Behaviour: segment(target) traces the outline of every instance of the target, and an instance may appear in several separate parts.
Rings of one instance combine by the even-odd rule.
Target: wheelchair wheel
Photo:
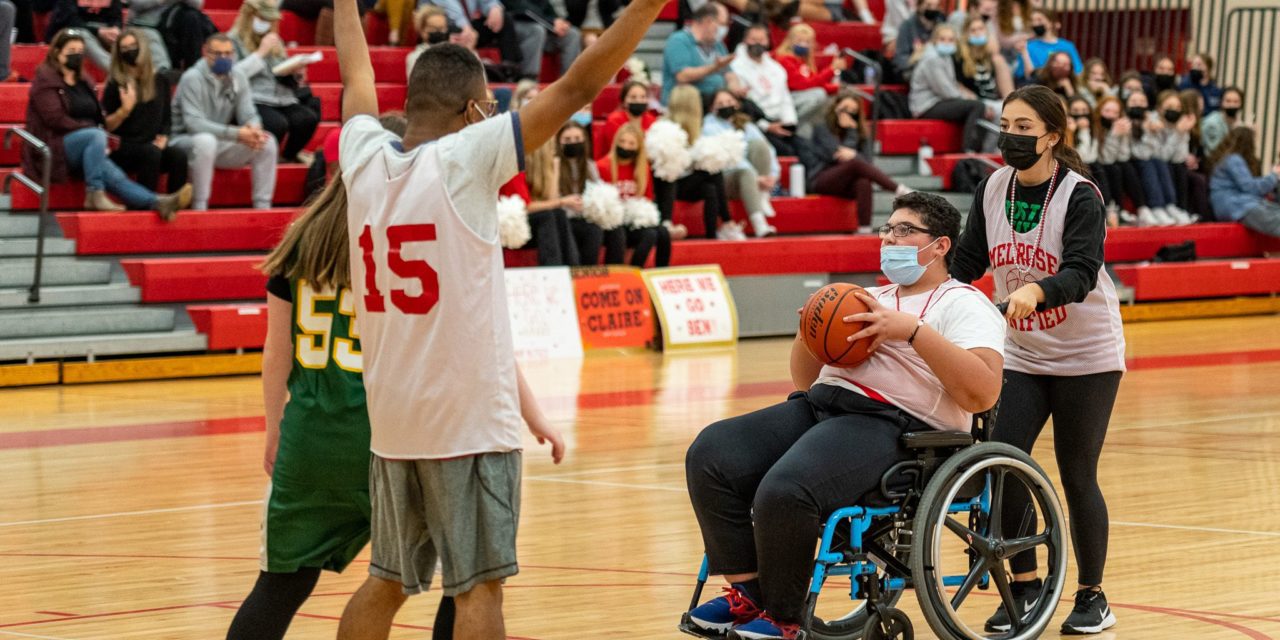
[[[911,567],[920,607],[931,628],[944,640],[976,640],[990,637],[1005,640],[1027,640],[1038,637],[1048,625],[1063,591],[1067,561],[1065,523],[1054,487],[1044,471],[1026,454],[1008,444],[985,442],[966,449],[949,458],[932,477],[921,499],[914,522]],[[983,631],[986,619],[999,607],[1016,608],[1005,564],[1015,553],[1032,548],[1038,553],[1044,586],[1041,598],[1018,619],[1008,631],[991,635]],[[1004,531],[1002,518],[1007,490],[1024,491],[1030,496],[1018,531]],[[951,514],[952,505],[966,502],[979,486],[989,510],[976,508]],[[990,583],[997,597],[972,597],[974,588]]]
[[[851,600],[848,591],[842,589],[824,588],[820,595],[827,595],[825,599],[820,598],[811,625],[810,631],[806,638],[813,640],[857,640],[863,637],[869,618],[869,613],[864,600]],[[866,536],[866,540],[870,541],[866,549],[881,569],[880,575],[884,575],[884,556],[891,556],[902,565],[907,565],[909,547],[899,539],[899,530],[893,526],[892,520],[886,518],[873,526]],[[883,608],[893,607],[901,597],[903,590],[884,590],[879,601]]]
[[[873,614],[869,617],[864,635],[863,640],[914,640],[914,632],[912,623],[906,613],[900,610],[886,607],[881,609],[880,613]]]

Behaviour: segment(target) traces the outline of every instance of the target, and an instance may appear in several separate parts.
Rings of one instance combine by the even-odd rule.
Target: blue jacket
[[[1221,221],[1238,221],[1247,213],[1261,205],[1265,196],[1276,190],[1278,178],[1274,172],[1261,177],[1253,176],[1244,158],[1238,154],[1231,154],[1225,158],[1213,172],[1210,182],[1210,190],[1211,202],[1216,218]]]
[[[1052,44],[1039,39],[1032,39],[1027,42],[1027,50],[1033,69],[1026,69],[1020,55],[1013,66],[1012,72],[1015,79],[1030,77],[1033,72],[1042,67],[1047,63],[1052,54],[1059,52],[1065,52],[1071,57],[1073,68],[1073,74],[1077,76],[1083,72],[1083,64],[1076,46],[1069,40],[1060,38]]]

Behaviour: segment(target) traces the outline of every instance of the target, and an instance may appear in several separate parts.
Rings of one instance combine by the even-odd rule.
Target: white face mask
[[[252,23],[252,29],[255,34],[260,35],[264,35],[270,31],[272,27],[272,22],[256,17],[254,17]]]

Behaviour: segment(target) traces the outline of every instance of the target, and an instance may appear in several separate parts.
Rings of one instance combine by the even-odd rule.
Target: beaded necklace
[[[1013,248],[1013,265],[1015,269],[1025,275],[1030,273],[1036,254],[1041,249],[1048,209],[1048,205],[1055,191],[1057,174],[1059,167],[1058,162],[1055,160],[1044,202],[1042,206],[1036,239],[1033,252],[1029,252],[1026,256],[1026,265],[1021,264],[1019,260],[1019,245],[1014,227],[1014,217],[1016,197],[1016,190],[1018,182],[1016,170],[1010,182],[1008,213],[1008,220],[1010,228],[1010,237]]]

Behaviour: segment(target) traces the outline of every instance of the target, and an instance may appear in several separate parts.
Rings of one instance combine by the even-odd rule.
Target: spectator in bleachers
[[[1207,53],[1200,52],[1190,57],[1188,61],[1189,67],[1188,73],[1178,88],[1183,89],[1196,89],[1201,93],[1204,99],[1206,115],[1218,110],[1222,105],[1224,90],[1216,84],[1214,74],[1214,59]]]
[[[388,26],[387,45],[392,46],[399,46],[402,40],[406,39],[410,34],[406,33],[411,25],[414,6],[413,0],[378,0],[372,10],[377,14],[385,17]]]
[[[1099,140],[1096,132],[1092,105],[1079,94],[1067,100],[1067,129],[1069,133],[1068,143],[1077,153],[1090,170],[1091,177],[1101,194],[1107,210],[1107,226],[1113,228],[1120,225],[1119,207],[1115,204],[1119,199],[1115,194],[1106,174],[1099,165]]]
[[[292,13],[307,22],[315,23],[314,40],[315,46],[333,46],[335,41],[333,31],[333,0],[282,0],[280,4],[280,11]],[[357,8],[362,17],[369,8],[366,4],[367,0],[359,0],[357,4]]]
[[[278,150],[275,137],[262,128],[262,121],[255,106],[248,78],[234,67],[235,50],[230,38],[224,34],[214,34],[204,43],[205,59],[183,73],[174,97],[173,134],[170,144],[187,153],[194,191],[193,208],[204,211],[208,207],[214,168],[239,168],[248,165],[252,167],[252,207],[261,209],[270,208],[275,188]]]
[[[53,36],[64,29],[72,28],[84,30],[85,55],[95,66],[104,71],[109,68],[111,55],[109,51],[119,36],[123,25],[123,0],[54,0],[45,36],[48,40],[52,41]],[[4,37],[8,37],[8,33],[4,32]]]
[[[166,175],[168,190],[172,193],[187,184],[188,160],[185,152],[168,145],[168,135],[171,128],[170,82],[161,74],[157,74],[150,60],[150,50],[145,45],[140,31],[129,27],[117,40],[113,49],[109,74],[102,96],[106,129],[120,139],[119,145],[110,155],[111,160],[126,171],[135,174],[138,184],[157,192],[160,174]]]
[[[724,34],[720,32],[720,16],[726,9],[717,2],[709,2],[693,12],[685,28],[670,35],[664,47],[663,62],[662,103],[669,102],[671,92],[677,86],[683,84],[691,85],[704,95],[709,95],[715,91],[726,86],[738,93],[742,90],[736,77],[728,68],[734,59],[723,44]]]
[[[958,56],[956,60],[956,72],[959,82],[985,103],[988,113],[997,114],[1002,110],[1003,100],[1014,88],[1010,68],[999,51],[994,39],[990,37],[987,21],[977,14],[971,14],[961,33],[966,35],[958,41]]]
[[[981,19],[987,30],[989,39],[994,43],[998,37],[998,30],[996,25],[998,17],[998,0],[976,0],[970,3],[967,8],[962,5],[958,5],[948,18],[948,23],[959,33],[966,33],[971,16]]]
[[[15,82],[20,80],[20,76],[11,68],[11,39],[0,37],[0,82]],[[15,32],[16,9],[14,3],[9,0],[0,0],[0,34],[10,34]]]
[[[683,239],[682,226],[672,222],[675,200],[703,203],[704,233],[707,239],[742,240],[746,238],[741,226],[732,220],[729,212],[726,186],[722,173],[712,173],[690,168],[673,183],[654,176],[655,201],[658,206],[662,220],[671,227],[673,240]],[[682,127],[687,135],[689,144],[693,145],[701,135],[703,117],[702,96],[693,85],[681,85],[672,90],[668,103],[667,119]]]
[[[786,70],[768,55],[769,41],[768,28],[763,25],[752,25],[745,34],[743,41],[738,47],[731,68],[738,80],[746,89],[745,94],[729,89],[737,97],[749,99],[751,104],[744,105],[744,111],[753,117],[778,155],[798,157],[808,173],[812,173],[821,162],[809,141],[812,131],[813,105],[822,105],[823,98],[819,95],[805,94],[806,110],[812,113],[808,119],[801,119],[788,86]]]
[[[1132,162],[1138,171],[1151,215],[1149,220],[1160,225],[1188,224],[1192,221],[1188,214],[1177,206],[1175,189],[1170,168],[1167,161],[1165,147],[1178,145],[1184,141],[1185,134],[1166,135],[1166,126],[1161,116],[1150,108],[1145,92],[1131,92],[1126,101],[1126,115],[1133,123]],[[1140,216],[1139,222],[1148,225]]]
[[[1202,139],[1203,109],[1203,97],[1199,92],[1193,89],[1179,91],[1179,96],[1182,102],[1184,111],[1194,116],[1197,122],[1189,134],[1189,145],[1188,168],[1195,174],[1207,180],[1207,176],[1203,172],[1203,166],[1207,153]]]
[[[1031,4],[1030,0],[998,0],[997,7],[996,30],[997,41],[1002,54],[1012,66],[1027,53],[1026,44],[1033,36],[1030,30],[1030,20]]]
[[[1147,94],[1148,101],[1153,100],[1155,96],[1149,95],[1146,85],[1143,81],[1140,74],[1135,70],[1128,70],[1121,75],[1117,89],[1117,95],[1123,102],[1127,101],[1129,95],[1136,93],[1142,93]]]
[[[522,57],[519,37],[514,21],[510,20],[505,7],[500,0],[425,0],[426,3],[437,6],[444,10],[450,25],[461,30],[457,43],[469,48],[497,46],[502,64],[517,68],[521,65]]]
[[[895,58],[897,41],[901,27],[914,13],[916,0],[884,0],[884,14],[880,27],[882,58],[885,62],[886,82],[899,80],[896,69],[896,65],[889,63]]]
[[[791,26],[784,39],[775,52],[776,61],[786,70],[786,83],[796,110],[799,122],[805,124],[820,124],[829,97],[839,91],[839,76],[848,66],[844,56],[834,56],[827,68],[819,71],[815,60],[816,34],[811,26],[800,23]],[[802,128],[801,135],[806,133]]]
[[[1156,58],[1151,75],[1151,81],[1154,92],[1158,95],[1163,92],[1172,90],[1176,90],[1178,83],[1178,78],[1176,74],[1176,66],[1173,59],[1166,55],[1162,55]]]
[[[1244,92],[1240,87],[1231,86],[1221,92],[1221,108],[1206,115],[1201,123],[1202,141],[1207,153],[1213,153],[1231,129],[1248,124],[1241,114],[1244,101]]]
[[[549,0],[502,0],[508,15],[513,21],[519,42],[521,58],[520,73],[523,78],[538,79],[541,73],[543,52],[558,52],[560,59],[560,74],[565,73],[582,50],[582,35]]]
[[[1191,161],[1190,143],[1191,135],[1196,126],[1197,119],[1194,113],[1186,111],[1182,100],[1177,91],[1170,89],[1158,93],[1155,112],[1162,122],[1164,128],[1159,132],[1160,144],[1156,157],[1167,164],[1171,172],[1175,195],[1174,202],[1178,210],[1183,212],[1181,216],[1175,211],[1175,217],[1184,223],[1195,222],[1194,217],[1199,215],[1201,219],[1208,219],[1209,210],[1203,207],[1207,201],[1207,182],[1190,168]]]
[[[34,16],[35,4],[33,0],[3,0],[12,6],[12,11],[10,28],[15,42],[25,44],[34,44],[39,43],[43,40],[35,33]],[[43,12],[48,8],[42,8]]]
[[[900,197],[912,189],[898,183],[869,161],[870,138],[867,120],[863,115],[861,98],[851,93],[844,93],[836,96],[829,104],[824,125],[814,129],[814,142],[823,161],[819,169],[808,178],[810,192],[856,200],[860,233],[871,233],[873,206],[872,182]]]
[[[1082,96],[1090,105],[1094,110],[1102,98],[1116,95],[1116,88],[1105,62],[1099,58],[1091,58],[1085,62],[1083,71],[1078,78],[1076,94]]]
[[[941,0],[917,0],[916,12],[903,22],[899,30],[894,50],[893,65],[902,77],[909,78],[932,38],[936,27],[944,23],[945,15],[942,9]]]
[[[647,84],[629,79],[619,90],[619,103],[617,108],[607,116],[602,132],[601,149],[611,149],[614,145],[614,139],[619,130],[629,124],[637,126],[643,134],[659,118],[650,108],[651,95]]]
[[[644,133],[638,124],[627,123],[617,131],[608,154],[598,160],[596,164],[598,173],[605,181],[617,186],[624,200],[634,198],[654,200],[653,184],[643,142]],[[622,264],[625,260],[625,249],[632,248],[630,264],[637,267],[645,267],[652,252],[656,268],[670,265],[672,239],[669,227],[660,223],[656,225],[638,228],[620,227],[606,239],[606,252],[605,263],[610,264]]]
[[[1104,193],[1104,199],[1110,209],[1114,211],[1123,222],[1142,221],[1144,225],[1151,226],[1157,224],[1146,205],[1146,200],[1137,170],[1132,164],[1133,124],[1125,115],[1123,102],[1117,96],[1104,96],[1099,101],[1095,111],[1093,131],[1098,141],[1098,173],[1105,176],[1104,180],[1111,188],[1111,194]],[[1131,208],[1124,208],[1126,194],[1132,204]]]
[[[588,182],[600,180],[595,162],[591,160],[586,141],[587,137],[585,129],[576,123],[569,122],[562,126],[556,136],[527,158],[528,180],[533,204],[550,203],[567,214],[579,261],[583,265],[601,264],[601,249],[604,243],[605,230],[582,217],[584,206],[582,198]]]
[[[192,190],[187,184],[172,195],[159,195],[131,180],[107,155],[107,137],[102,110],[92,83],[83,71],[83,58],[86,50],[83,32],[75,29],[66,29],[54,35],[43,63],[38,66],[31,86],[25,122],[26,129],[49,146],[52,156],[50,180],[55,184],[67,182],[73,174],[83,177],[86,191],[84,208],[94,210],[117,211],[125,209],[155,209],[166,220],[172,219],[178,210],[190,203]],[[24,145],[22,153],[24,173],[37,178],[41,175],[41,159],[32,147]],[[107,197],[108,192],[124,202],[124,208]]]
[[[1036,8],[1031,10],[1031,27],[1033,38],[1026,41],[1026,57],[1020,55],[1013,67],[1013,72],[1016,79],[1030,78],[1035,71],[1046,65],[1056,53],[1065,53],[1069,57],[1070,67],[1069,74],[1072,79],[1083,71],[1083,64],[1076,47],[1071,41],[1057,37],[1057,33],[1060,25],[1056,20],[1056,15],[1050,9]]]
[[[202,13],[204,0],[130,0],[127,26],[139,28],[145,35],[151,51],[153,63],[157,70],[172,70],[182,71],[197,63],[203,56],[203,44],[208,33],[209,18]],[[165,33],[171,34],[173,42],[180,46],[175,50],[171,50],[165,38]]]
[[[275,69],[288,60],[278,30],[280,14],[275,0],[245,0],[235,22],[228,33],[237,61],[234,68],[248,79],[253,99],[264,129],[275,137],[285,162],[298,162],[300,153],[311,139],[320,122],[320,102],[304,84],[305,68],[287,69],[278,76]]]
[[[1072,72],[1072,64],[1069,55],[1064,52],[1056,52],[1051,54],[1047,62],[1033,74],[1034,83],[1047,87],[1067,100],[1076,94],[1077,89],[1075,81],[1075,76]]]
[[[955,31],[948,25],[939,25],[934,31],[933,36],[911,77],[909,100],[910,110],[915,118],[946,120],[959,123],[963,128],[963,149],[968,152],[982,152],[987,146],[988,136],[985,129],[978,125],[979,121],[992,116],[987,107],[974,92],[959,83],[956,72],[957,39]]]
[[[1208,164],[1212,173],[1210,192],[1214,212],[1217,219],[1223,221],[1239,221],[1252,230],[1274,237],[1280,237],[1280,205],[1273,200],[1277,195],[1277,185],[1280,180],[1280,163],[1273,166],[1268,174],[1261,176],[1261,163],[1256,152],[1256,134],[1252,127],[1237,127],[1230,131],[1209,158]]]
[[[538,266],[579,266],[580,262],[567,214],[556,199],[534,200],[527,182],[527,173],[520,172],[498,191],[500,196],[518,196],[524,201],[532,238],[523,248],[536,248]]]
[[[418,58],[426,49],[437,44],[461,41],[461,34],[451,34],[449,22],[443,9],[430,4],[424,4],[415,11],[413,20],[419,39],[419,44],[407,54],[405,61],[406,73],[406,79],[412,75],[412,69]]]
[[[771,202],[770,194],[778,183],[781,172],[776,153],[759,128],[741,109],[741,104],[731,92],[721,89],[709,99],[702,125],[702,136],[712,136],[733,131],[741,132],[746,142],[743,155],[738,165],[723,172],[727,198],[742,201],[756,237],[764,237],[776,234],[776,229],[767,221],[776,215]]]

